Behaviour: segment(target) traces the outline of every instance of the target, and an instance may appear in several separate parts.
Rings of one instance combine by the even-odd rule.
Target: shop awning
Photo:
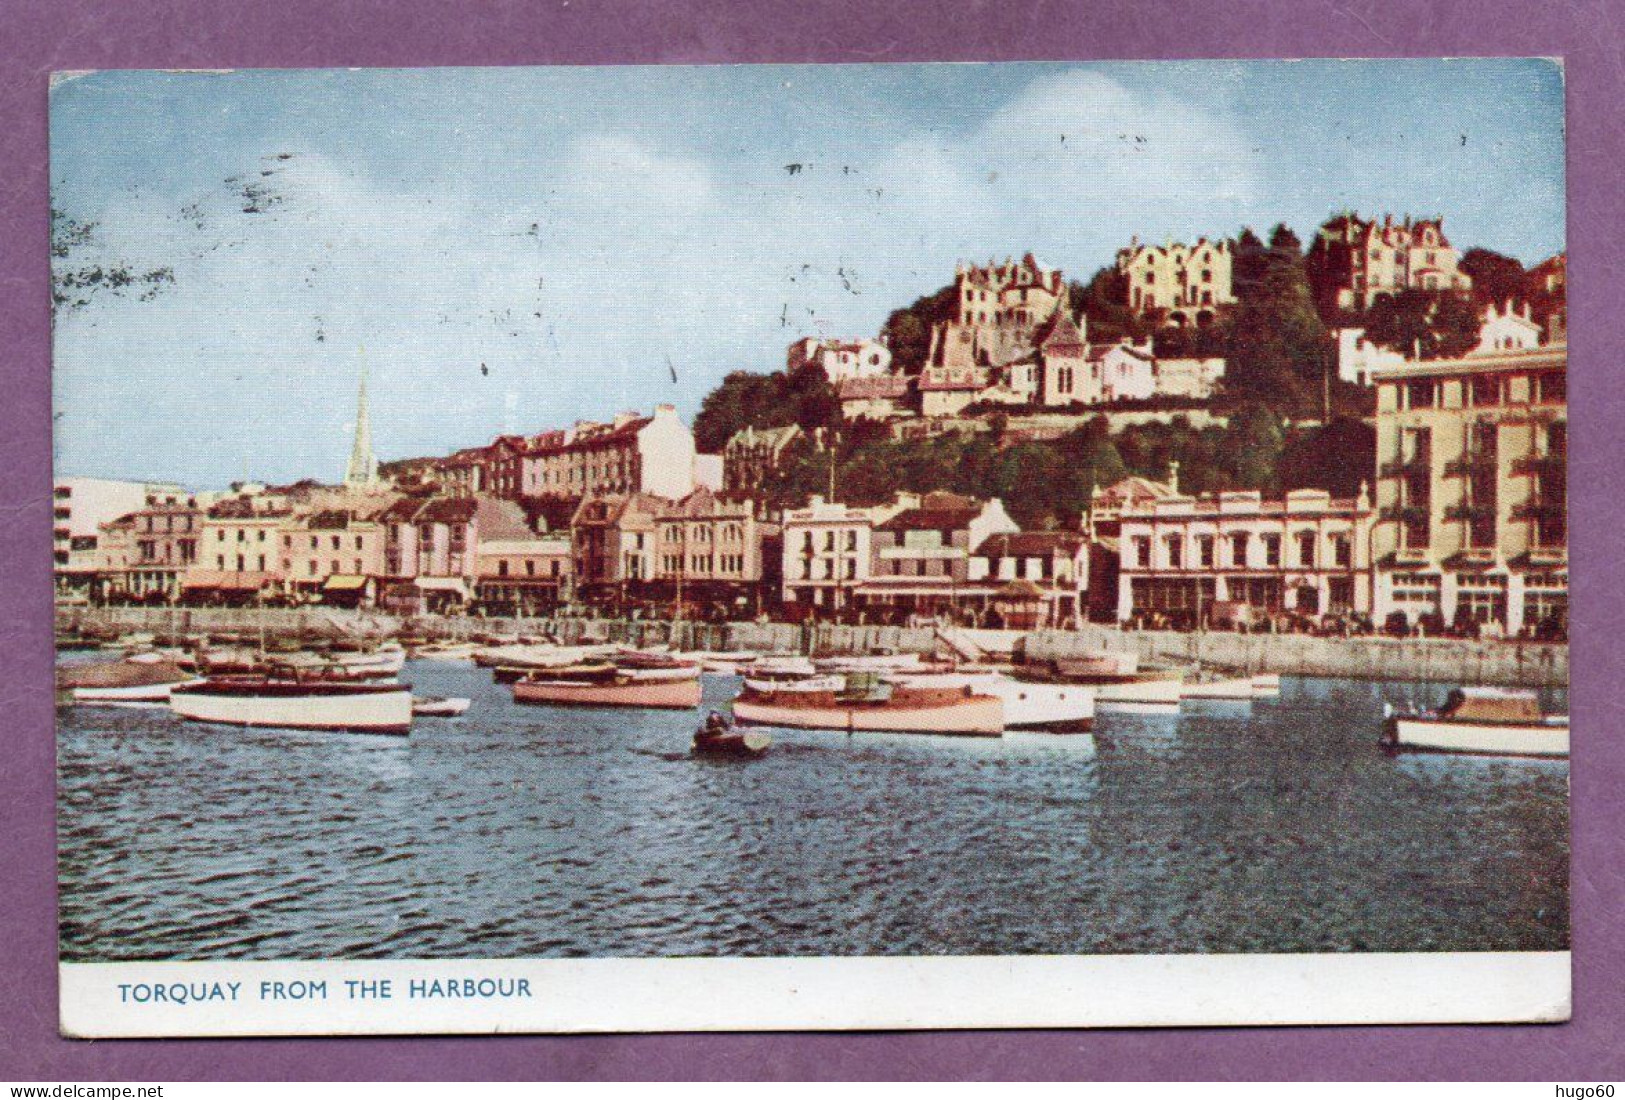
[[[190,569],[181,578],[181,588],[185,590],[216,590],[220,591],[253,592],[275,582],[275,576],[269,572],[248,571],[244,572]]]
[[[351,592],[364,590],[368,582],[368,577],[360,575],[350,575],[334,574],[327,577],[322,586],[323,591],[334,592]]]
[[[414,579],[415,586],[421,590],[430,591],[447,591],[466,596],[467,592],[463,579],[459,577],[443,577],[421,576]]]

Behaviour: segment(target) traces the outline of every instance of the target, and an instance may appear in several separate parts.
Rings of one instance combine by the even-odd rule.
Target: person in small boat
[[[719,712],[713,709],[709,713],[700,732],[700,736],[706,738],[714,738],[727,733],[730,727],[727,718]]]

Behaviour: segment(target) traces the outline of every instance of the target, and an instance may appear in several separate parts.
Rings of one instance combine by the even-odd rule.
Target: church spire
[[[377,460],[372,450],[368,404],[366,363],[362,361],[358,393],[358,410],[355,425],[355,437],[344,480],[345,486],[352,489],[371,488],[377,484]]]

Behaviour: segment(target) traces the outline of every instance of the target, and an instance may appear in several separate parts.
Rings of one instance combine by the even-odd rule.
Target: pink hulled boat
[[[1000,698],[978,693],[969,686],[941,687],[918,687],[901,684],[883,684],[871,689],[847,690],[805,690],[795,686],[764,690],[768,686],[749,683],[732,705],[733,716],[739,724],[855,732],[889,732],[971,736],[1001,736],[1004,729],[1004,708]]]
[[[660,709],[693,709],[701,704],[701,685],[697,674],[685,679],[642,679],[622,674],[602,675],[580,678],[556,678],[547,672],[512,683],[514,702],[519,703],[593,707],[622,707]]]

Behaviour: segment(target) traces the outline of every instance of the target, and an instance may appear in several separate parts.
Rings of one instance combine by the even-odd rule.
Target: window
[[[1143,568],[1149,564],[1150,542],[1148,537],[1137,536],[1132,540],[1133,552],[1133,564]]]
[[[1197,551],[1200,566],[1204,568],[1213,568],[1215,552],[1214,537],[1210,535],[1201,535],[1196,538]]]
[[[507,577],[509,574],[509,562],[505,559],[500,559],[498,563],[498,577]]]
[[[1281,565],[1281,537],[1277,534],[1265,534],[1263,538],[1266,566],[1275,567]]]
[[[1248,564],[1248,549],[1249,535],[1245,533],[1235,533],[1230,536],[1231,563],[1233,567],[1241,568]]]
[[[1501,404],[1500,381],[1498,377],[1481,375],[1472,377],[1471,384],[1471,401],[1474,407],[1489,407]]]
[[[1183,564],[1183,538],[1177,534],[1172,534],[1165,537],[1164,542],[1165,554],[1169,568],[1181,568]]]
[[[1297,553],[1299,566],[1305,568],[1313,568],[1316,563],[1316,537],[1314,532],[1300,532],[1297,537]]]
[[[1431,380],[1414,380],[1406,384],[1407,407],[1413,409],[1433,408],[1435,401],[1435,383]]]

